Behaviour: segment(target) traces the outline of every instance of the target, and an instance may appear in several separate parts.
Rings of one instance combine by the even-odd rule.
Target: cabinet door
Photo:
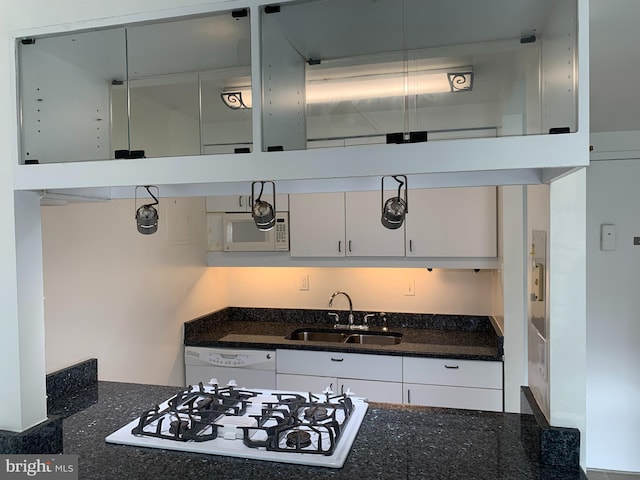
[[[420,405],[437,407],[492,411],[502,411],[502,390],[447,386],[404,383],[404,392],[403,403],[415,405]]]
[[[290,207],[290,256],[295,257],[345,257],[345,225],[344,192],[332,193],[292,194],[289,199]]]
[[[393,403],[402,403],[403,398],[402,387],[402,383],[398,382],[386,382],[367,380],[352,379],[346,378],[337,378],[337,393],[341,393],[350,392],[353,396],[365,398],[372,402]]]
[[[347,256],[405,256],[404,226],[393,231],[386,228],[381,224],[381,205],[382,199],[380,191],[368,191],[366,192],[347,192],[345,196]],[[397,195],[396,191],[385,192],[385,199]]]
[[[316,394],[322,393],[327,388],[337,393],[338,383],[336,377],[330,377],[307,375],[277,374],[277,389],[294,392],[310,392]]]
[[[496,187],[464,187],[458,188],[422,189],[409,191],[409,211],[406,218],[406,255],[422,257],[497,257],[497,220]]]
[[[503,382],[502,377],[502,362],[463,360],[430,358],[404,357],[403,362],[403,403],[453,408],[473,409],[495,411],[502,411]]]

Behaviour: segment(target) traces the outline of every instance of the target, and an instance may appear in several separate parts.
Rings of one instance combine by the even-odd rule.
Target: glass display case
[[[316,0],[265,8],[261,11],[263,68],[264,72],[263,123],[266,127],[263,149],[300,149],[382,143],[400,143],[452,139],[576,132],[576,3],[568,0],[522,1],[495,0],[482,2],[422,0]]]
[[[225,89],[238,84],[251,89],[251,50],[249,9],[204,16],[54,36],[23,39],[18,44],[22,150],[21,163],[46,163],[227,153],[252,150],[252,109],[235,107],[224,95]]]
[[[50,163],[95,160],[243,153],[276,151],[491,137],[521,136],[576,132],[578,128],[577,79],[577,0],[453,0],[309,0],[262,6],[257,2],[250,8],[53,36],[22,38],[18,40],[21,143],[21,163]],[[259,52],[260,72],[252,72],[252,50]],[[260,38],[251,38],[251,16],[256,30]]]

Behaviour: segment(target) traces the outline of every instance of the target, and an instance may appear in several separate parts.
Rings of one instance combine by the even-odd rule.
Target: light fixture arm
[[[382,177],[381,184],[381,201],[382,205],[381,209],[382,213],[381,218],[381,222],[384,227],[391,230],[395,230],[401,227],[408,211],[408,196],[407,179],[406,175],[393,175],[391,176],[398,184],[398,189],[397,196],[389,198],[385,202],[384,195],[384,182],[385,176]],[[404,200],[402,197],[402,189],[404,186]]]
[[[402,196],[402,189],[404,186],[404,193],[405,213],[408,213],[408,183],[406,175],[391,175],[390,177],[394,179],[398,184],[398,190],[397,197],[399,201]],[[383,176],[381,180],[381,209],[384,214],[384,207],[385,203],[384,194],[384,180],[390,176]]]
[[[145,185],[147,186],[136,186],[136,190],[135,194],[136,198],[136,203],[137,201],[137,192],[138,188],[145,188],[148,194],[154,199],[154,203],[144,204],[143,207],[149,207],[154,206],[159,204],[159,200],[158,200],[157,196],[159,196],[159,190],[157,186]],[[155,188],[156,190],[156,195],[155,195],[151,192],[150,188]]]
[[[158,220],[159,216],[156,207],[159,203],[159,188],[156,186],[146,185],[144,186],[136,186],[134,195],[135,201],[136,212],[135,216],[138,232],[146,235],[156,233],[158,226]],[[138,207],[137,200],[137,193],[139,188],[144,188],[149,195],[153,198],[154,202],[146,203]],[[156,191],[155,196],[150,189],[155,188]]]
[[[257,228],[262,231],[268,231],[275,227],[276,219],[276,193],[274,181],[262,181],[258,182],[254,181],[251,185],[251,198],[253,199],[251,213]],[[265,183],[270,183],[273,191],[273,206],[262,199]],[[257,199],[255,196],[255,187],[256,183],[260,183],[260,191]]]
[[[270,183],[272,187],[273,193],[273,211],[276,212],[276,196],[275,183],[272,181],[254,181],[251,185],[251,196],[252,202],[255,206],[255,203],[262,201],[262,197],[265,183]],[[254,189],[256,183],[260,183],[260,190],[257,198],[256,199]]]

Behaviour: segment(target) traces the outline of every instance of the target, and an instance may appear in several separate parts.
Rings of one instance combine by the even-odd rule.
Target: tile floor
[[[640,474],[634,474],[619,472],[610,471],[592,470],[588,470],[587,473],[588,480],[640,480]]]

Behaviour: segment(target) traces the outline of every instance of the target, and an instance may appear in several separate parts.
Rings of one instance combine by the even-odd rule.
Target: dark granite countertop
[[[503,354],[503,338],[488,317],[472,316],[406,314],[388,314],[389,332],[402,333],[402,342],[396,345],[369,345],[289,340],[284,338],[297,328],[332,328],[325,311],[273,309],[228,308],[199,318],[185,324],[185,345],[205,347],[232,347],[274,349],[279,348],[411,356],[418,356],[478,360],[501,361]],[[381,332],[381,325],[378,320],[372,324],[371,331]],[[365,312],[356,312],[356,318],[361,318]]]
[[[240,480],[266,478],[291,479],[333,479],[492,480],[587,480],[580,469],[543,466],[535,458],[535,421],[531,415],[506,414],[377,404],[371,404],[344,467],[340,469],[301,466],[261,461],[107,444],[103,438],[139,416],[142,411],[168,398],[180,389],[173,387],[106,382],[98,382],[98,402],[64,419],[64,454],[79,454],[79,479],[99,480],[130,478],[159,480],[219,478]]]

